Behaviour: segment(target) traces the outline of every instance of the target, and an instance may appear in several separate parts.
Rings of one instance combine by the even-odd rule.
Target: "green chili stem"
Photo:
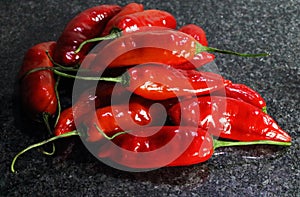
[[[52,134],[51,128],[49,122],[49,113],[45,112],[42,114],[44,123],[46,125],[47,131],[50,133],[48,134]],[[52,152],[48,152],[44,150],[41,150],[42,153],[48,155],[53,155],[55,152],[55,146],[56,145],[52,144]]]
[[[75,130],[73,131],[59,135],[60,136],[55,136],[46,140],[39,142],[30,146],[29,146],[20,152],[14,157],[12,162],[11,165],[11,170],[14,174],[16,172],[14,168],[15,163],[18,157],[29,150],[46,144],[53,141],[58,139],[63,138],[74,136],[80,136],[80,133],[77,131]]]
[[[262,111],[267,114],[267,107],[266,106],[262,108]]]
[[[54,73],[58,75],[63,77],[70,78],[85,80],[97,81],[101,80],[102,81],[107,81],[112,82],[123,83],[123,81],[124,81],[122,76],[116,77],[90,77],[75,75],[68,74],[63,72],[57,71],[59,70],[54,70]]]
[[[57,110],[58,110],[56,120],[54,126],[54,128],[57,124],[60,117],[61,111],[61,106],[59,94],[58,89],[59,82],[60,80],[60,75],[59,77],[58,75],[57,80],[55,84],[55,87],[54,88],[57,100],[57,105],[58,103]]]
[[[52,152],[48,152],[44,150],[41,150],[42,153],[46,155],[50,156],[54,154],[56,150],[54,143],[52,143]]]
[[[89,43],[102,41],[105,40],[109,40],[117,38],[121,36],[123,34],[120,32],[114,32],[106,36],[102,37],[98,37],[91,39],[83,41],[79,46],[77,50],[75,50],[75,53],[79,53],[80,51],[83,47],[85,45]]]
[[[75,71],[79,70],[73,67],[67,67],[63,66],[60,64],[59,64],[53,60],[53,59],[50,55],[48,51],[46,50],[45,52],[52,64],[56,66],[57,67],[61,68],[62,70],[69,71]]]
[[[51,128],[49,122],[49,113],[45,112],[42,114],[42,115],[45,126],[46,125],[47,130],[51,135]]]
[[[196,52],[197,54],[201,52],[215,52],[220,53],[233,55],[245,57],[259,57],[268,56],[271,54],[267,53],[252,54],[244,53],[240,53],[233,51],[227,50],[223,50],[211,47],[207,47],[202,45],[199,43],[197,43],[196,46]]]
[[[283,142],[268,140],[249,141],[225,141],[219,140],[213,139],[214,149],[216,149],[220,147],[237,146],[257,145],[271,145],[286,146],[290,146],[291,144],[291,142]]]
[[[111,140],[120,135],[128,133],[130,131],[127,131],[119,132],[110,137],[105,134],[103,130],[98,127],[97,124],[94,124],[94,125],[100,134],[103,135],[106,139]]]

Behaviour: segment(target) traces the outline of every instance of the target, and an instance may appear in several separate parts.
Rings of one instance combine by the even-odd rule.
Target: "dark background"
[[[218,149],[213,157],[208,162],[188,167],[166,168],[144,173],[132,173],[119,171],[102,164],[82,148],[76,148],[66,159],[59,155],[49,157],[33,150],[21,156],[16,164],[17,174],[12,174],[8,168],[13,157],[17,152],[40,139],[23,131],[17,120],[18,106],[13,100],[15,79],[16,74],[20,67],[24,53],[30,47],[40,42],[56,40],[68,21],[82,10],[100,4],[106,3],[124,5],[131,1],[98,1],[94,0],[56,1],[45,0],[25,1],[19,0],[7,1],[1,0],[0,4],[1,40],[0,52],[1,62],[0,81],[1,85],[0,100],[0,196],[92,196],[96,195],[101,196],[300,196],[300,133],[299,99],[300,95],[299,81],[300,71],[300,33],[300,2],[296,0],[225,0],[219,1],[215,0],[207,1],[202,0],[184,1],[135,1],[143,3],[146,9],[154,8],[161,9],[171,12],[178,21],[178,27],[188,23],[194,23],[203,27],[206,32],[210,46],[245,52],[259,52],[268,51],[273,55],[266,58],[243,58],[218,54],[216,62],[223,76],[235,82],[248,85],[261,93],[267,102],[269,114],[293,137],[293,146],[286,148],[281,148],[266,146],[256,146],[240,148],[228,148]]]

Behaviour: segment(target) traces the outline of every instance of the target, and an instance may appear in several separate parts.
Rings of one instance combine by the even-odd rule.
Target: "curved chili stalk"
[[[79,46],[77,50],[74,51],[74,53],[79,53],[80,51],[83,47],[85,45],[89,43],[102,41],[105,40],[109,40],[117,38],[121,36],[122,34],[122,33],[117,31],[113,31],[112,33],[106,36],[102,37],[98,37],[91,39],[83,41]]]
[[[28,151],[34,148],[42,146],[46,144],[54,141],[58,139],[65,138],[73,136],[81,136],[80,132],[76,130],[75,130],[56,136],[52,137],[43,141],[33,144],[24,149],[16,155],[13,159],[10,167],[12,172],[14,173],[16,172],[14,168],[15,163],[18,157]],[[97,125],[95,125],[97,129],[106,139],[111,140],[120,135],[127,133],[128,132],[119,132],[114,135],[111,137],[107,136]]]
[[[49,122],[49,114],[47,113],[43,113],[42,117],[43,116],[44,125],[45,123],[47,130],[49,133],[50,134],[52,134],[51,129]],[[42,153],[46,155],[53,155],[55,152],[55,146],[56,145],[52,144],[52,152],[48,152],[44,150],[41,150]]]
[[[233,55],[245,57],[259,57],[268,56],[271,54],[267,53],[251,54],[245,53],[241,53],[233,51],[227,50],[223,50],[211,47],[204,46],[199,43],[197,43],[196,46],[196,53],[207,52],[215,52],[220,53]]]
[[[20,152],[14,157],[12,162],[11,165],[11,170],[14,174],[16,172],[14,168],[15,163],[18,157],[29,150],[33,149],[34,148],[39,147],[48,143],[54,141],[58,139],[63,138],[74,136],[80,136],[80,133],[77,131],[75,130],[58,136],[55,136],[46,140],[40,142],[29,146]]]
[[[45,51],[45,52],[49,59],[52,63],[54,65],[57,67],[61,68],[62,70],[69,71],[77,71],[77,69],[73,67],[67,67],[63,66],[60,64],[59,64],[53,60],[53,59],[50,55],[48,51]]]
[[[79,79],[84,80],[99,81],[104,81],[120,83],[125,86],[128,86],[129,84],[129,78],[130,76],[126,72],[122,75],[118,77],[90,77],[75,75],[77,76],[73,75],[67,73],[61,72],[57,70],[54,70],[54,73],[60,76],[68,78]]]
[[[249,141],[225,141],[213,139],[214,149],[221,147],[238,146],[258,145],[271,145],[286,146],[290,146],[291,144],[291,142],[283,142],[268,140]]]
[[[58,87],[60,79],[60,76],[58,76],[55,86],[55,92],[57,100],[58,105],[57,107],[57,111],[58,109],[56,120],[54,126],[54,127],[56,126],[59,119],[60,118],[61,110],[60,98],[59,96]]]
[[[125,131],[119,132],[110,137],[105,134],[97,125],[98,124],[94,124],[94,125],[99,133],[103,135],[106,139],[111,140],[120,135],[128,133],[130,131]]]

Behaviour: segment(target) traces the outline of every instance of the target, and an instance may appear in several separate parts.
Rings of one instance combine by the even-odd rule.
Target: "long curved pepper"
[[[171,66],[174,65],[179,65],[193,59],[195,55],[204,52],[214,52],[235,55],[245,57],[257,57],[268,56],[268,53],[251,54],[219,49],[202,45],[196,39],[189,35],[179,31],[155,27],[147,28],[138,30],[134,32],[119,32],[111,34],[106,37],[102,37],[84,41],[75,52],[76,53],[80,51],[83,46],[87,43],[105,40],[115,39],[100,49],[97,49],[97,55],[90,67],[93,71],[100,71],[107,67],[117,67],[137,65],[149,62],[154,62],[166,64]],[[114,50],[114,54],[110,52]]]
[[[142,97],[152,100],[164,100],[177,97],[184,96],[197,96],[209,94],[214,91],[222,89],[226,84],[221,76],[215,73],[209,72],[204,72],[193,70],[183,70],[177,69],[159,64],[153,64],[147,64],[130,68],[127,72],[122,75],[118,77],[94,77],[76,76],[65,73],[55,70],[53,72],[60,76],[68,77],[85,80],[99,80],[115,82],[121,83],[130,91]]]
[[[108,141],[102,146],[99,149],[98,157],[108,159],[120,165],[132,168],[142,169],[153,168],[158,168],[168,166],[184,166],[196,164],[204,162],[211,158],[215,149],[222,147],[233,146],[241,146],[261,144],[284,146],[290,146],[291,142],[282,142],[266,140],[246,142],[230,141],[224,141],[213,139],[206,130],[187,126],[165,126],[163,127],[148,127],[137,130],[133,130],[128,133],[124,133],[113,138],[112,142]],[[146,135],[152,133],[156,130],[156,133],[152,135]],[[186,146],[185,150],[181,149]]]
[[[234,140],[244,141],[263,140],[268,140],[290,142],[291,138],[289,134],[282,129],[280,127],[273,118],[264,112],[259,108],[243,101],[228,97],[212,96],[203,96],[193,100],[188,99],[175,105],[169,109],[168,114],[172,122],[176,125],[194,125],[207,130],[212,134],[218,137]],[[199,113],[189,113],[192,111],[199,111]]]

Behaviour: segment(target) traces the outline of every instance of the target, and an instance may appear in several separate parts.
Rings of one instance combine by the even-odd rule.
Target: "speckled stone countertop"
[[[0,80],[1,86],[0,125],[0,196],[186,196],[300,196],[300,73],[300,0],[227,0],[169,1],[139,0],[148,8],[163,9],[172,13],[178,21],[178,27],[188,23],[194,23],[203,27],[207,33],[207,37],[210,45],[218,48],[249,52],[259,52],[268,51],[273,55],[265,58],[243,58],[217,54],[216,63],[223,76],[233,81],[246,84],[260,92],[267,101],[268,112],[278,123],[285,130],[293,137],[292,147],[282,148],[263,146],[218,149],[213,157],[205,163],[186,167],[164,168],[148,172],[132,173],[116,170],[101,163],[82,148],[76,148],[66,159],[59,156],[45,156],[35,150],[29,152],[21,157],[16,164],[18,174],[12,174],[9,169],[10,163],[14,155],[23,148],[39,140],[36,136],[24,132],[17,120],[18,109],[13,101],[15,77],[27,49],[33,45],[45,41],[56,40],[66,23],[80,11],[98,4],[113,3],[124,5],[130,1],[98,1],[94,0],[86,1],[82,0],[66,1],[34,0],[22,1],[13,0],[0,2],[1,40],[0,51],[1,65]]]

